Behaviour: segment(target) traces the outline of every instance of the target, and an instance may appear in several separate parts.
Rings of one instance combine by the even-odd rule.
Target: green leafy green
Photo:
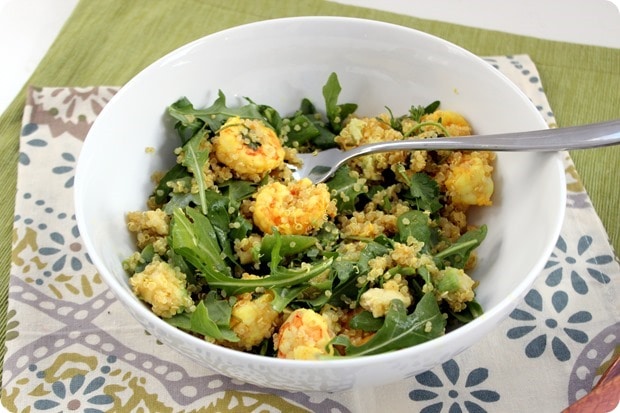
[[[436,237],[436,230],[431,228],[429,216],[425,212],[416,210],[411,210],[400,215],[397,220],[398,236],[401,243],[408,243],[409,237],[413,237],[416,240],[424,243],[422,250],[424,252],[429,252],[435,243]]]
[[[287,145],[292,147],[305,145],[310,142],[315,138],[320,136],[321,132],[315,123],[306,115],[298,111],[293,117],[289,118],[287,123],[289,128],[287,135]]]
[[[168,107],[168,112],[171,117],[177,120],[175,127],[183,145],[189,141],[194,136],[202,132],[205,127],[205,122],[194,115],[195,110],[192,103],[187,98],[183,97]]]
[[[338,133],[342,130],[344,122],[348,116],[354,113],[358,106],[357,104],[352,103],[338,104],[338,99],[342,89],[336,73],[331,73],[327,81],[322,90],[326,106],[327,117],[330,125],[334,133]]]
[[[391,248],[381,243],[374,241],[370,241],[361,252],[359,260],[357,262],[358,274],[363,275],[367,274],[370,270],[370,266],[369,261],[377,257],[383,256],[387,254],[391,251]]]
[[[166,173],[160,180],[153,193],[155,201],[158,205],[163,205],[168,199],[168,197],[172,189],[169,185],[169,183],[177,181],[183,178],[189,177],[189,172],[185,166],[177,163],[170,169]]]
[[[325,295],[319,299],[315,299],[312,303],[313,306],[319,307],[327,303],[337,306],[341,306],[352,300],[357,300],[359,292],[357,284],[358,269],[355,262],[350,260],[336,259],[332,265],[332,286],[330,296]]]
[[[326,111],[320,113],[309,99],[302,99],[299,109],[285,118],[271,106],[256,103],[246,96],[243,104],[230,108],[221,89],[214,102],[207,108],[197,108],[186,98],[179,99],[167,108],[181,142],[183,153],[179,162],[167,171],[156,186],[149,200],[170,216],[169,250],[160,257],[185,274],[192,296],[196,302],[195,311],[182,313],[166,320],[171,324],[212,341],[240,341],[229,325],[237,294],[273,294],[272,307],[279,312],[300,308],[309,308],[320,313],[326,304],[342,308],[357,308],[356,313],[349,321],[349,328],[376,333],[363,345],[355,346],[344,335],[334,338],[333,343],[351,357],[380,353],[414,345],[442,335],[446,329],[446,311],[451,328],[470,321],[482,313],[480,305],[474,300],[462,311],[454,312],[447,301],[437,302],[438,290],[452,291],[457,287],[448,267],[461,272],[472,252],[485,238],[486,226],[467,232],[455,242],[443,239],[437,224],[444,199],[439,186],[430,175],[420,172],[413,174],[402,165],[385,170],[382,183],[360,179],[350,166],[342,166],[326,184],[340,216],[350,217],[355,211],[368,209],[370,201],[378,211],[389,214],[402,202],[410,211],[398,215],[396,231],[370,238],[339,229],[342,220],[330,220],[312,233],[303,235],[265,234],[259,230],[248,213],[252,208],[252,199],[259,187],[273,180],[281,180],[280,172],[270,174],[258,182],[244,181],[237,176],[226,182],[217,182],[217,188],[206,182],[211,166],[210,142],[231,117],[260,120],[276,132],[284,145],[306,152],[334,147],[346,121],[359,107],[353,103],[340,103],[342,89],[337,74],[331,72],[322,90]],[[397,276],[406,280],[416,304],[407,310],[399,299],[391,302],[386,316],[375,318],[372,313],[359,308],[360,298],[368,289],[382,287],[386,281]],[[428,125],[445,130],[440,119],[436,122],[422,122],[423,117],[438,110],[439,100],[425,106],[412,106],[407,114],[398,117],[386,106],[390,119],[380,118],[406,137]],[[390,265],[377,275],[377,258],[390,256],[398,242],[410,245],[412,238],[423,243],[421,254],[426,254],[434,260],[428,267]],[[142,270],[157,254],[154,245],[147,245],[141,252],[141,262],[135,270]],[[262,239],[249,248],[250,259],[235,251],[247,237]],[[273,355],[275,349],[268,339],[252,348],[253,353]],[[398,202],[386,188],[393,184],[398,184]],[[416,125],[405,133],[402,129],[411,119]],[[186,192],[178,189],[198,187],[198,191]],[[130,272],[132,260],[124,263]],[[251,142],[251,146],[259,147],[261,142]]]
[[[170,324],[188,331],[205,336],[209,337],[215,340],[224,340],[232,342],[238,342],[239,338],[230,327],[230,320],[232,311],[232,307],[228,300],[218,299],[215,293],[209,293],[204,300],[201,300],[196,306],[195,312],[187,313],[182,313],[166,320]]]
[[[346,356],[362,356],[382,353],[412,346],[431,340],[444,334],[446,325],[446,321],[440,310],[435,297],[432,293],[426,293],[417,304],[415,310],[409,316],[402,301],[394,299],[391,303],[382,326],[371,339],[359,346],[352,345],[347,337],[341,335],[336,337],[331,343],[335,345],[340,345],[344,347]]]
[[[210,107],[203,109],[195,109],[191,103],[184,97],[168,108],[168,113],[184,125],[196,125],[198,120],[207,125],[213,133],[217,132],[226,121],[231,117],[237,116],[246,119],[257,119],[269,122],[262,112],[259,106],[251,102],[245,105],[236,107],[228,107],[226,104],[226,98],[223,92],[220,90],[217,98]]]
[[[389,107],[385,107],[388,112],[389,116],[389,126],[393,129],[402,132],[402,117],[395,117],[392,111]],[[381,120],[381,117],[377,119]]]
[[[229,238],[231,216],[229,213],[229,206],[230,202],[229,198],[219,193],[212,190],[204,190],[204,196],[207,207],[209,219],[211,223],[218,240],[221,252],[233,262],[236,262]]]
[[[263,120],[275,130],[278,135],[280,134],[283,122],[281,115],[273,107],[266,105],[259,104],[255,104],[249,97],[244,98],[251,104],[256,105],[258,111],[261,115]]]
[[[305,284],[301,284],[293,287],[275,287],[270,290],[274,293],[274,298],[271,303],[272,308],[279,312],[284,311],[287,306],[293,301],[297,300],[299,296],[304,290],[309,287]]]
[[[184,193],[180,193],[174,192],[170,194],[168,202],[164,203],[163,210],[167,215],[172,215],[175,209],[184,209],[193,204],[198,206],[201,202],[198,195],[190,192]],[[191,185],[191,180],[187,181],[187,185]]]
[[[151,263],[156,254],[154,250],[153,244],[147,244],[142,250],[140,254],[140,263],[137,264],[134,271],[129,271],[130,275],[144,271],[144,268],[150,263]],[[128,263],[129,258],[123,262],[124,268],[129,268]]]
[[[316,245],[318,239],[312,236],[298,235],[290,235],[268,234],[263,237],[260,248],[261,257],[265,259],[271,259],[272,253],[277,241],[277,237],[279,237],[281,245],[278,253],[283,257],[286,257],[298,254]]]
[[[308,131],[302,132],[309,135],[314,128],[319,133],[311,138],[310,139],[310,143],[319,149],[328,149],[336,146],[335,139],[336,135],[329,127],[329,126],[324,119],[322,114],[318,112],[312,102],[306,98],[303,98],[299,110],[294,116],[301,114],[312,123],[308,127]],[[295,141],[288,143],[289,146]]]
[[[256,190],[256,184],[247,181],[237,180],[231,180],[224,183],[219,186],[221,190],[223,190],[224,195],[229,198],[229,205],[233,206],[237,210],[242,200],[249,198]]]
[[[470,255],[482,242],[486,238],[487,230],[486,224],[479,227],[479,228],[470,230],[464,234],[454,243],[447,248],[436,254],[434,258],[437,263],[442,266],[449,266],[462,269],[468,261]]]
[[[253,223],[242,215],[238,214],[234,216],[231,222],[232,227],[229,232],[230,240],[239,240],[243,239],[248,236],[251,232],[253,228]]]
[[[230,268],[222,257],[222,252],[218,242],[217,234],[210,221],[207,217],[193,208],[186,208],[187,215],[180,209],[175,209],[171,223],[171,239],[170,243],[173,250],[202,272],[208,278],[230,278]]]
[[[360,330],[368,332],[374,332],[378,330],[383,326],[384,322],[384,318],[380,317],[375,318],[370,311],[362,311],[357,314],[351,319],[349,324],[351,328]]]
[[[484,312],[482,307],[475,299],[466,303],[468,304],[465,309],[459,312],[449,310],[450,316],[457,320],[459,322],[463,324],[468,323],[481,316]]]
[[[208,147],[204,145],[206,138],[198,133],[188,141],[183,147],[185,154],[182,164],[184,166],[193,174],[199,188],[199,192],[200,202],[203,214],[207,215],[207,202],[205,197],[206,183],[203,174],[203,169],[209,160],[209,152]]]
[[[441,197],[439,186],[435,180],[425,173],[421,172],[417,172],[410,177],[406,174],[403,165],[399,165],[397,169],[398,172],[405,181],[409,187],[410,192],[408,198],[410,199],[417,209],[433,213],[442,208]]]
[[[430,114],[437,110],[440,105],[440,101],[437,100],[433,102],[426,106],[414,106],[412,105],[409,111],[409,115],[411,119],[417,122],[420,122],[422,117],[427,114]]]
[[[326,182],[327,185],[333,195],[332,196],[336,201],[338,211],[342,214],[346,214],[355,211],[355,205],[359,196],[367,191],[367,187],[362,183],[360,182],[359,178],[353,175],[349,167],[345,165],[336,171],[332,179]]]
[[[213,288],[219,288],[231,295],[235,295],[247,292],[251,292],[261,288],[267,289],[271,289],[279,287],[292,287],[306,282],[320,275],[331,269],[332,259],[326,259],[315,263],[295,268],[278,267],[274,270],[272,267],[270,275],[255,279],[238,279],[230,277],[225,278],[220,276],[207,278],[209,285]]]

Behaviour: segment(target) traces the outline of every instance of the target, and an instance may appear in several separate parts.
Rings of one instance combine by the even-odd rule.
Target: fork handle
[[[346,151],[351,158],[372,153],[400,150],[462,150],[543,152],[580,149],[608,146],[620,144],[620,119],[606,122],[571,127],[511,133],[484,135],[474,135],[470,136],[382,142],[363,145]]]

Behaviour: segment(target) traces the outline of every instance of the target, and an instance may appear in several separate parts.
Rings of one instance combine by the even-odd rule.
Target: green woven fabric
[[[560,127],[620,118],[620,50],[548,41],[419,19],[366,9],[351,7],[320,0],[179,0],[173,2],[162,0],[110,0],[104,1],[82,0],[79,4],[28,83],[33,85],[56,86],[122,85],[147,65],[178,46],[200,37],[235,25],[272,18],[303,15],[338,15],[376,19],[415,28],[444,38],[481,55],[529,54],[538,67],[547,96]],[[0,339],[4,344],[7,315],[6,305],[11,253],[11,241],[19,134],[25,95],[21,92],[0,119],[0,180],[6,184],[6,191],[0,202],[0,325]],[[620,252],[620,219],[617,210],[620,175],[620,147],[572,153],[577,170],[610,236],[615,250]],[[4,345],[0,351],[0,361],[4,356]]]

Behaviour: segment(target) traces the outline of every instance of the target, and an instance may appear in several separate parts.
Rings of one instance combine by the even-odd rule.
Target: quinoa
[[[274,117],[279,121],[271,125],[269,116],[246,118],[225,115],[212,126],[207,120],[189,140],[183,136],[183,146],[175,149],[179,169],[163,185],[164,173],[153,174],[157,188],[147,202],[147,210],[127,213],[127,227],[136,237],[137,250],[123,261],[136,295],[151,306],[154,312],[182,329],[202,324],[193,334],[233,349],[296,359],[313,359],[345,353],[347,345],[360,346],[378,336],[366,317],[380,318],[406,311],[409,317],[418,302],[437,304],[436,317],[421,327],[424,333],[441,334],[446,326],[433,324],[451,311],[463,311],[474,298],[477,283],[464,272],[477,265],[475,252],[451,268],[449,257],[438,255],[474,227],[467,221],[470,207],[491,205],[494,154],[489,152],[437,151],[395,151],[354,158],[325,183],[314,184],[308,179],[295,180],[289,165],[300,166],[299,153],[310,153],[335,145],[344,151],[368,143],[471,134],[471,127],[459,113],[436,110],[430,114],[411,107],[411,117],[395,118],[389,112],[371,118],[338,112],[325,123],[319,113],[304,113],[300,121]],[[333,122],[339,125],[326,140],[309,144],[299,133],[311,126],[327,129]],[[217,313],[218,319],[196,322],[185,313],[192,313],[201,305],[209,307],[207,316]],[[455,278],[461,283],[451,289]],[[451,286],[442,290],[440,282]]]

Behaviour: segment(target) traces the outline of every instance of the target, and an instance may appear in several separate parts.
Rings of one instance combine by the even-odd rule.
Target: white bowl
[[[448,360],[481,339],[515,308],[543,267],[559,235],[565,207],[565,178],[559,154],[501,153],[497,157],[495,205],[477,212],[475,221],[488,224],[488,236],[479,250],[479,264],[472,276],[481,281],[476,295],[486,312],[481,317],[455,331],[421,345],[381,355],[329,361],[293,361],[248,354],[211,344],[176,329],[154,315],[131,291],[121,263],[136,247],[124,224],[126,211],[145,209],[145,201],[152,190],[151,174],[174,164],[173,149],[179,143],[164,113],[168,105],[185,95],[199,108],[215,100],[219,88],[227,95],[229,105],[245,96],[272,106],[285,115],[296,111],[303,96],[322,104],[321,89],[330,72],[337,72],[343,90],[339,101],[359,103],[358,114],[375,116],[389,106],[395,114],[406,113],[412,104],[427,104],[439,98],[442,107],[464,113],[478,134],[533,130],[547,127],[538,111],[525,95],[495,69],[476,56],[444,40],[411,29],[375,21],[335,17],[303,17],[265,21],[228,29],[189,43],[158,60],[129,81],[107,105],[91,129],[80,156],[75,186],[77,222],[87,250],[106,283],[135,319],[161,341],[200,364],[237,379],[259,385],[283,389],[311,391],[336,391],[363,386],[377,386],[410,377]],[[155,153],[146,153],[145,147],[156,147]]]

